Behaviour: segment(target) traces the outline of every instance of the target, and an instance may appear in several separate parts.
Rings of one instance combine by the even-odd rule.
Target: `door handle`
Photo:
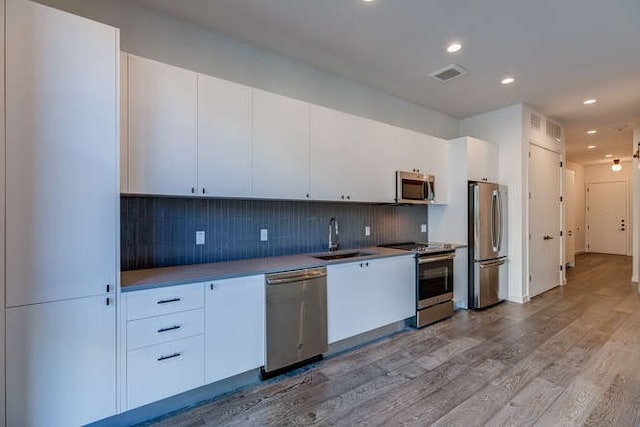
[[[554,237],[547,235],[546,234],[543,238],[543,240],[550,240],[554,239]]]

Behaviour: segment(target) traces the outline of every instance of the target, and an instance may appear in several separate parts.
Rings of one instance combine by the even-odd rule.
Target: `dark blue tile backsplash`
[[[421,233],[421,224],[427,224],[427,206],[399,206],[356,203],[255,200],[180,198],[121,196],[121,258],[122,270],[130,270],[296,254],[328,251],[328,221],[333,216],[339,221],[339,237],[340,249],[355,248],[399,241],[422,241],[427,239],[426,233]],[[205,231],[205,245],[195,245],[195,233],[200,230]],[[263,227],[268,229],[268,242],[260,242],[260,231]],[[365,226],[371,226],[371,235],[365,238]]]

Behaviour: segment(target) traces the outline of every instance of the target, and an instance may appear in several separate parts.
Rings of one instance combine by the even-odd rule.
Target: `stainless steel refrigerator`
[[[496,183],[470,181],[468,197],[468,252],[469,256],[468,307],[472,309],[480,309],[496,304],[504,299],[508,288],[507,259],[507,188]]]

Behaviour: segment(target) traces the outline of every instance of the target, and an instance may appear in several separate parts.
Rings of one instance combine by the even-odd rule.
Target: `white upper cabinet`
[[[398,136],[396,127],[364,118],[355,117],[354,131],[351,139],[348,144],[346,157],[349,161],[348,170],[346,178],[350,180],[354,189],[350,199],[366,202],[392,202],[395,195],[395,168],[388,161],[389,154],[394,150]]]
[[[175,195],[189,195],[196,192],[197,102],[197,73],[135,56],[129,55],[128,95],[129,101],[129,131],[128,135],[129,163],[129,193]]]
[[[395,154],[394,144],[397,138],[395,127],[319,106],[312,105],[310,117],[310,172],[311,198],[318,200],[329,200],[375,202],[392,202],[394,195],[394,175],[395,167],[392,159]]]
[[[108,284],[115,285],[118,248],[117,219],[119,215],[117,166],[118,162],[118,32],[114,28],[23,0],[7,1],[6,38],[6,303],[13,306],[103,294]]]
[[[198,74],[198,147],[197,151],[198,165],[198,194],[209,196],[232,197],[251,197],[251,146],[252,142],[251,119],[251,88],[205,75]]]
[[[129,57],[127,53],[121,52],[120,55],[120,158],[120,163],[119,167],[120,177],[120,193],[128,193],[128,158],[129,154],[128,149],[128,61]]]
[[[350,200],[354,184],[344,177],[349,174],[350,165],[347,156],[347,146],[355,132],[354,117],[344,113],[319,106],[311,105],[310,120],[310,195],[315,200]]]
[[[253,130],[252,185],[254,197],[282,199],[306,199],[309,195],[309,104],[301,101],[267,92],[253,89]]]
[[[489,142],[469,137],[466,138],[467,156],[468,179],[474,181],[481,181],[496,182],[498,179],[498,167],[497,150],[495,145]]]

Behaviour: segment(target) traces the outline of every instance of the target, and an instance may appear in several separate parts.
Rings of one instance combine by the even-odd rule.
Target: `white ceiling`
[[[354,0],[138,0],[146,4],[256,45],[374,87],[386,92],[457,118],[464,118],[522,101],[563,124],[567,132],[567,155],[569,160],[585,163],[600,161],[607,152],[624,159],[632,154],[632,129],[640,124],[640,0],[537,0],[525,1],[503,0],[376,0],[370,3]],[[445,84],[432,79],[427,74],[451,63],[460,63],[470,71],[466,75]],[[444,49],[452,39],[461,41],[464,49],[456,54],[447,54]],[[514,75],[518,81],[510,86],[501,86],[500,81],[504,75]],[[594,96],[600,102],[586,108],[581,101]],[[593,128],[599,131],[595,137],[587,137],[586,131]],[[585,150],[592,140],[597,149]]]

